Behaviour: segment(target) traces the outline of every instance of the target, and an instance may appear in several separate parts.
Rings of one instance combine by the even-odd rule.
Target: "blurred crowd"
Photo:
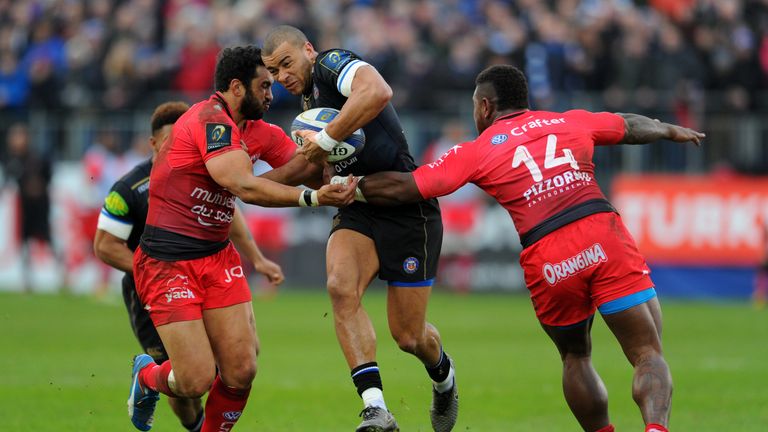
[[[767,108],[756,90],[764,89],[768,75],[768,0],[260,0],[0,0],[0,107],[91,108],[122,110],[152,105],[155,92],[178,91],[193,100],[210,91],[216,54],[222,46],[260,42],[270,27],[284,22],[303,28],[319,50],[341,46],[357,52],[378,67],[395,89],[397,106],[416,109],[444,109],[441,93],[472,89],[474,75],[488,64],[503,62],[522,66],[529,76],[535,106],[557,109],[559,95],[599,91],[607,108],[649,110],[659,107],[686,115],[691,106],[703,106],[703,91],[713,90],[721,96],[707,103],[708,108],[720,111],[741,111]]]

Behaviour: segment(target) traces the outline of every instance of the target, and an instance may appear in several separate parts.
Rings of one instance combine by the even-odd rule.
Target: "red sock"
[[[225,385],[221,380],[220,376],[217,376],[208,395],[205,407],[205,419],[202,427],[201,432],[219,432],[230,431],[234,426],[242,413],[242,411],[246,405],[250,391],[250,388],[244,390],[232,388]]]
[[[172,397],[179,397],[173,393],[168,384],[168,377],[172,370],[171,363],[168,359],[160,365],[150,365],[146,367],[139,372],[139,379],[141,384],[151,389]]]
[[[614,426],[611,424],[608,425],[596,431],[597,432],[615,432]]]
[[[664,426],[657,424],[648,424],[647,426],[646,424],[645,432],[669,432],[667,428]]]

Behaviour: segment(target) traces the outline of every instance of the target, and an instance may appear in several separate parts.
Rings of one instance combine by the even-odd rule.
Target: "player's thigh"
[[[258,343],[256,332],[255,321],[251,301],[226,307],[203,310],[203,318],[208,337],[218,366],[223,379],[229,386],[234,380],[247,379],[247,375],[251,375],[255,372]],[[246,375],[245,378],[240,375]]]
[[[205,326],[202,319],[194,320],[173,322],[156,327],[171,361],[175,379],[182,387],[198,385],[205,388],[205,384],[199,384],[199,381],[212,381],[215,373],[215,363]]]
[[[133,332],[145,353],[149,354],[157,363],[161,363],[169,359],[163,345],[160,337],[150,317],[149,312],[145,309],[138,296],[132,276],[125,276],[122,281],[122,288],[124,300]]]
[[[337,229],[331,235],[327,244],[326,261],[328,281],[328,289],[332,296],[336,294],[349,295],[350,290],[354,292],[361,298],[365,290],[377,273],[379,268],[379,260],[373,240],[369,237],[352,229]]]
[[[603,314],[603,319],[617,339],[628,359],[633,362],[650,351],[655,352],[661,352],[661,309],[657,298],[654,297],[647,301],[620,312],[609,314]]]
[[[398,334],[402,332],[408,332],[412,333],[423,330],[426,320],[426,313],[431,291],[431,285],[427,286],[415,287],[388,286],[387,311],[389,325],[390,329],[393,334]]]
[[[563,360],[568,356],[586,357],[591,355],[591,331],[594,315],[590,317],[576,324],[565,326],[552,326],[541,323],[541,326],[555,344]]]

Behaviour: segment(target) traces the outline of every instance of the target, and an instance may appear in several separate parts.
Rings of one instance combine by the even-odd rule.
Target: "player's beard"
[[[259,103],[256,97],[249,90],[246,94],[242,102],[240,110],[241,113],[246,120],[259,120],[263,117],[264,113],[263,105]]]

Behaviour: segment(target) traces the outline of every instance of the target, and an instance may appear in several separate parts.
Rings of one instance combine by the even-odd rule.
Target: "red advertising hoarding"
[[[753,265],[759,262],[766,252],[765,226],[768,221],[768,177],[655,175],[618,176],[612,186],[612,201],[621,214],[625,223],[635,238],[641,251],[650,262],[691,265]]]

